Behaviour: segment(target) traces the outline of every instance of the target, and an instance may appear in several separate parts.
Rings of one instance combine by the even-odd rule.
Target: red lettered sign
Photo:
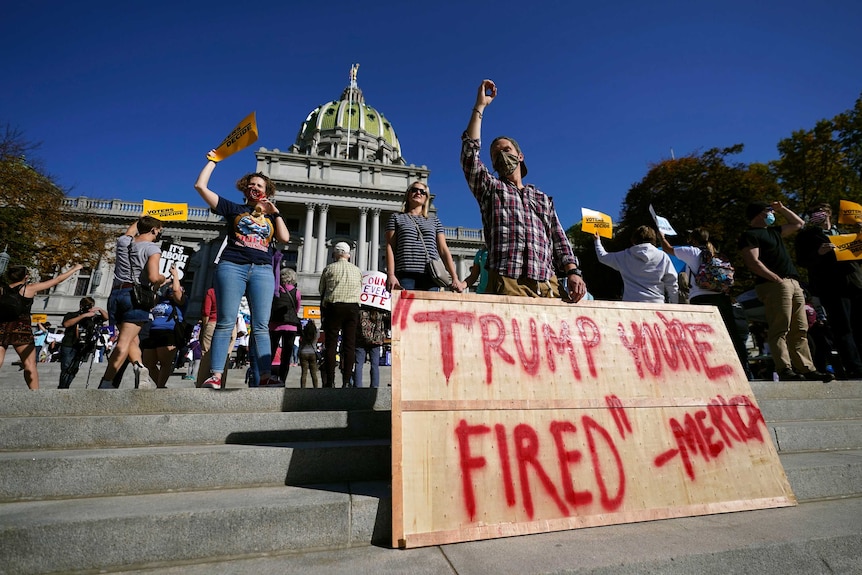
[[[706,306],[589,302],[573,305],[555,301],[480,295],[403,291],[392,294],[393,546],[412,547],[636,521],[792,505],[796,502],[717,308]]]

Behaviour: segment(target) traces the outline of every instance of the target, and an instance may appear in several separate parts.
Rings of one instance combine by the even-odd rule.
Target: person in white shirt
[[[595,233],[595,247],[598,259],[601,263],[619,271],[624,283],[623,301],[651,303],[678,303],[678,280],[676,271],[668,255],[657,248],[655,231],[647,226],[639,226],[632,235],[632,246],[623,251],[609,253],[603,248],[599,234]]]

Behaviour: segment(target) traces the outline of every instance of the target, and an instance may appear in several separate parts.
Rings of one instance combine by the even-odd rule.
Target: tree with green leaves
[[[652,165],[644,178],[631,187],[624,200],[621,214],[613,239],[605,244],[608,251],[618,251],[629,247],[631,231],[642,225],[656,226],[649,212],[650,204],[658,214],[667,218],[680,234],[677,238],[668,238],[672,244],[681,245],[685,240],[685,231],[699,226],[709,229],[715,246],[728,257],[737,270],[743,270],[744,266],[736,251],[736,239],[749,224],[744,215],[746,206],[753,201],[786,201],[773,175],[766,165],[733,162],[729,159],[743,150],[742,143],[726,148],[712,148],[700,154],[695,153],[679,158],[667,159]],[[585,275],[592,280],[594,272],[599,281],[589,281],[588,287],[596,297],[613,296],[618,287],[601,274],[597,260],[593,271],[592,241],[589,250],[580,252]],[[740,274],[739,291],[749,287],[744,274]]]
[[[858,202],[862,197],[862,96],[856,100],[854,107],[830,119],[820,120],[812,129],[795,131],[789,138],[782,139],[778,144],[780,158],[770,163],[770,167],[795,210],[800,214],[816,203],[826,202],[837,208],[840,199],[846,199]]]
[[[78,263],[92,267],[106,254],[114,233],[102,226],[98,218],[84,214],[63,212],[65,193],[30,155],[38,149],[38,145],[26,140],[22,132],[7,125],[0,137],[0,246],[5,246],[11,258],[11,265],[23,265],[37,269],[42,277],[51,277],[60,269],[71,263]]]

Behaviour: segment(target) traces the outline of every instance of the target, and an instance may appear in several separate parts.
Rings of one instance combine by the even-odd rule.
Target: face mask
[[[774,224],[776,220],[774,213],[770,212],[766,215],[765,220],[764,220],[767,226]]]
[[[247,190],[245,194],[246,198],[254,202],[259,202],[265,198],[265,193],[257,190]]]
[[[509,153],[499,153],[494,161],[494,169],[503,177],[511,175],[520,164],[520,160],[518,155]]]

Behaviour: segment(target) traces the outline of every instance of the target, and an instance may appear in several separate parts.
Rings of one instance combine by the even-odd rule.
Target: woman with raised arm
[[[66,280],[82,268],[82,264],[77,264],[65,272],[49,280],[29,284],[30,277],[28,268],[24,266],[13,266],[7,272],[7,283],[1,288],[12,294],[16,294],[20,304],[20,312],[17,318],[0,323],[0,368],[4,364],[7,346],[12,345],[19,357],[23,369],[25,382],[29,388],[34,390],[39,388],[35,342],[30,319],[30,313],[34,297],[39,292],[54,286]]]
[[[273,240],[289,242],[289,232],[276,206],[271,199],[275,194],[275,186],[269,178],[261,173],[248,174],[237,180],[236,187],[244,195],[244,203],[235,203],[220,196],[208,188],[210,178],[216,166],[215,150],[207,154],[207,163],[201,171],[195,184],[195,189],[215,213],[224,217],[227,224],[227,241],[217,264],[214,283],[218,316],[211,349],[211,374],[202,386],[207,388],[221,389],[225,361],[229,352],[228,345],[243,294],[247,296],[252,318],[251,332],[258,352],[256,356],[262,386],[279,384],[278,377],[271,377],[271,362],[270,339],[268,327],[275,284],[272,264]]]
[[[748,362],[748,354],[745,341],[741,338],[736,326],[736,321],[730,296],[722,292],[705,289],[697,285],[694,278],[704,261],[708,261],[718,254],[710,239],[709,230],[699,227],[689,232],[686,245],[680,246],[672,246],[662,233],[658,233],[663,251],[683,261],[691,272],[690,277],[690,283],[689,302],[694,305],[712,305],[717,307],[733,344],[741,365],[748,379],[752,381],[753,377]]]

